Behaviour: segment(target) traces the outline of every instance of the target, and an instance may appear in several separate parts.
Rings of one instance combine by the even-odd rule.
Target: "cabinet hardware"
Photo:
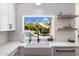
[[[12,24],[9,24],[9,29],[12,29]]]
[[[56,52],[75,52],[75,50],[56,50]]]

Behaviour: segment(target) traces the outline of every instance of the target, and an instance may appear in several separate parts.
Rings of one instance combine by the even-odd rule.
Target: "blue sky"
[[[37,23],[41,22],[44,23],[48,23],[51,18],[52,17],[25,17],[24,20],[25,22],[30,23]]]

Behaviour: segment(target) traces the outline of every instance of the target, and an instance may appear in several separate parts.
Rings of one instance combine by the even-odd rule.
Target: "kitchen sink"
[[[40,48],[50,48],[50,46],[51,48],[50,43],[44,42],[36,43],[38,42],[31,42],[33,43],[28,43],[24,46],[26,47],[30,47],[31,48],[35,47]]]

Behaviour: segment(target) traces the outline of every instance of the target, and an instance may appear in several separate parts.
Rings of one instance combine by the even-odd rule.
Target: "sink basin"
[[[47,48],[46,47],[48,48],[51,47],[50,44],[51,43],[44,43],[46,42],[38,43],[34,42],[32,43],[28,43],[24,46],[27,47],[31,47],[29,48],[36,47],[41,48],[39,47],[43,48]]]
[[[51,56],[52,54],[52,49],[49,43],[41,42],[39,43],[35,42],[31,43],[33,42],[29,43],[27,43],[24,47],[24,55],[27,56]]]

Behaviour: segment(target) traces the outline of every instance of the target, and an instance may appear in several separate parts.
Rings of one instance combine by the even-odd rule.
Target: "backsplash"
[[[8,32],[0,32],[0,45],[6,43],[8,40]]]

